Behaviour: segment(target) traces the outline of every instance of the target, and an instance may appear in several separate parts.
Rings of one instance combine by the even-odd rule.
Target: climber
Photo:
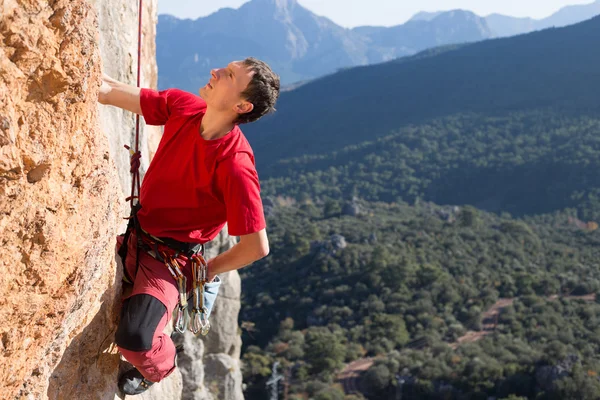
[[[184,295],[191,290],[193,260],[203,255],[203,245],[214,238],[227,222],[230,235],[240,237],[239,243],[229,250],[207,261],[207,282],[219,282],[217,274],[238,269],[266,256],[269,250],[265,219],[260,194],[260,187],[252,149],[238,125],[252,122],[275,110],[280,88],[279,78],[266,63],[253,58],[232,62],[225,67],[212,70],[208,83],[199,90],[198,96],[174,88],[160,91],[123,84],[104,75],[98,98],[100,104],[116,106],[142,116],[148,125],[164,125],[164,132],[157,150],[141,184],[139,203],[132,211],[132,223],[125,234],[117,237],[117,248],[124,257],[124,275],[133,285],[132,293],[125,298],[116,337],[116,343],[121,353],[135,368],[121,375],[118,388],[130,395],[142,393],[151,385],[167,377],[175,368],[176,348],[170,337],[163,332],[173,313],[182,302],[181,281],[173,270],[179,267],[184,277]]]

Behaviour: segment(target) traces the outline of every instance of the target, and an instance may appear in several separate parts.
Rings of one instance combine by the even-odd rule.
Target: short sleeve
[[[181,114],[187,111],[191,113],[200,111],[206,107],[205,102],[200,98],[190,93],[177,89],[169,89],[161,91],[157,91],[152,89],[144,88],[140,90],[140,105],[145,122],[149,125],[165,125],[168,119],[175,115]]]
[[[260,195],[260,185],[258,175],[253,160],[249,154],[241,151],[226,159],[219,164],[216,171],[218,185],[223,195],[226,211],[229,234],[233,236],[240,236],[258,232],[266,227],[262,201]]]

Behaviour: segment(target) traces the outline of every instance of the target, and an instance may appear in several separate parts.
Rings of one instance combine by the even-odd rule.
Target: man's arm
[[[137,114],[142,115],[142,112],[140,104],[140,88],[119,82],[103,74],[101,87],[98,96],[98,101],[102,104],[115,106]]]
[[[265,257],[269,254],[269,245],[266,230],[264,229],[258,232],[246,235],[240,236],[240,242],[227,251],[208,261],[208,280],[212,281],[217,274],[239,269],[253,262]]]

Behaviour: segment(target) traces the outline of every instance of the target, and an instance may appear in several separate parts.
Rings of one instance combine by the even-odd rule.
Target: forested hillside
[[[545,398],[596,398],[575,396],[584,384],[598,392],[600,305],[568,297],[595,293],[600,287],[600,237],[596,225],[572,218],[573,210],[524,219],[493,215],[468,207],[442,207],[429,203],[413,206],[397,203],[369,203],[355,199],[345,202],[329,201],[319,207],[311,203],[279,206],[268,198],[272,254],[243,272],[244,304],[241,319],[244,331],[246,381],[250,383],[249,399],[260,399],[274,360],[289,370],[292,393],[308,393],[316,399],[342,399],[333,381],[343,363],[366,356],[382,356],[367,374],[365,384],[373,399],[384,399],[395,392],[395,373],[407,374],[406,394],[420,392],[424,399],[475,399],[514,394],[527,397],[539,392]],[[495,332],[478,342],[452,347],[468,330],[481,330],[481,314],[501,297],[514,299],[513,305],[502,310]],[[539,373],[574,356],[574,376],[539,378]],[[441,395],[448,390],[458,397]]]
[[[504,113],[495,117],[469,113],[431,120],[426,123],[406,126],[387,136],[353,145],[323,155],[307,156],[283,160],[259,171],[270,178],[263,182],[264,192],[270,195],[287,195],[301,200],[307,198],[337,198],[355,195],[365,199],[385,201],[425,199],[444,204],[470,204],[482,209],[497,212],[504,211],[519,215],[550,212],[568,207],[577,207],[585,218],[600,218],[600,173],[600,109],[596,116],[575,116],[549,110]]]
[[[290,399],[357,399],[343,394],[335,379],[347,362],[373,357],[374,363],[362,378],[361,391],[370,399],[499,399],[600,399],[600,306],[595,300],[600,284],[600,202],[599,155],[600,119],[600,17],[574,26],[474,44],[440,48],[390,63],[344,71],[283,94],[277,114],[244,130],[255,147],[267,213],[271,255],[243,271],[244,299],[240,323],[244,330],[244,367],[248,399],[266,399],[266,386],[276,361],[285,374],[281,392]]]
[[[492,40],[470,45],[441,48],[391,63],[349,70],[327,77],[283,95],[275,115],[245,129],[256,153],[260,173],[267,194],[319,198],[356,195],[369,200],[385,201],[422,199],[447,204],[471,204],[490,211],[506,211],[519,215],[548,212],[576,206],[590,218],[596,218],[591,203],[596,203],[600,182],[597,175],[600,100],[596,89],[600,84],[600,33],[599,17],[567,28],[552,29],[512,38]]]

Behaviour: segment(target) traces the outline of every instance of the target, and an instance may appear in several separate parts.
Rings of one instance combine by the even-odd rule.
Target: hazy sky
[[[440,11],[454,9],[463,9],[472,11],[481,16],[497,13],[519,17],[545,18],[564,6],[578,4],[590,4],[594,0],[421,0],[417,1],[397,0],[297,0],[300,4],[317,14],[327,17],[339,25],[350,28],[361,25],[368,25],[389,26],[403,23],[418,11]],[[158,6],[159,14],[167,13],[182,18],[196,18],[211,14],[220,8],[227,7],[237,8],[249,0],[158,0]]]

